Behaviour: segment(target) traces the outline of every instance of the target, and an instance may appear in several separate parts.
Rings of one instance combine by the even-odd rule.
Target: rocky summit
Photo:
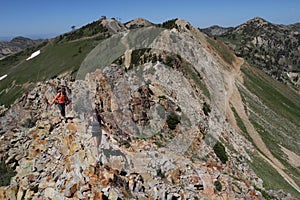
[[[264,108],[264,113],[284,119],[280,114],[274,112],[248,88],[246,73],[260,73],[254,70],[241,58],[236,57],[223,43],[213,40],[183,20],[173,20],[158,26],[147,25],[130,30],[115,21],[106,19],[103,24],[116,33],[110,37],[105,39],[91,50],[82,62],[75,78],[68,73],[62,73],[48,80],[37,82],[34,87],[19,98],[8,108],[1,107],[1,132],[0,158],[7,168],[13,170],[10,181],[0,187],[0,199],[108,199],[112,200],[125,199],[167,199],[295,199],[294,195],[279,188],[267,185],[259,169],[265,169],[263,165],[270,166],[269,172],[278,180],[282,180],[293,191],[298,189],[297,180],[283,170],[286,166],[272,152],[261,138],[252,120],[253,110]],[[57,88],[62,82],[72,103],[66,106],[66,119],[61,119],[57,106],[49,104],[57,93]],[[101,143],[99,148],[95,145],[90,122],[93,110],[97,110],[101,118]],[[261,113],[258,123],[262,129],[270,119]],[[291,150],[297,141],[288,131]],[[287,124],[292,131],[297,130],[298,124],[292,121]],[[212,47],[212,43],[218,44],[219,48]],[[137,27],[131,23],[130,28]],[[278,125],[274,123],[273,130]]]

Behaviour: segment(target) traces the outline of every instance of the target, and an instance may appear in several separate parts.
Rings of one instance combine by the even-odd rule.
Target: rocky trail
[[[205,161],[192,162],[188,157],[179,155],[168,148],[158,146],[154,140],[132,139],[124,145],[122,136],[118,134],[106,124],[103,134],[101,147],[104,152],[97,158],[90,134],[83,119],[79,118],[75,112],[67,108],[68,122],[61,121],[56,108],[50,108],[42,96],[50,98],[53,94],[48,84],[41,84],[26,96],[7,113],[5,126],[8,130],[1,137],[1,155],[7,157],[6,164],[16,169],[16,175],[12,178],[10,186],[0,187],[0,199],[106,199],[130,199],[134,198],[143,199],[186,199],[200,196],[204,197],[229,199],[260,196],[250,183],[254,181],[260,186],[263,182],[245,165],[237,164],[236,158],[232,159],[232,164],[225,165],[220,162],[216,162],[212,157]],[[31,117],[34,111],[36,120],[35,125],[29,128],[24,126],[24,122]],[[242,176],[242,180],[234,179],[230,176]],[[203,140],[201,143],[204,149],[208,150]],[[220,183],[223,187],[216,189],[216,184]],[[20,119],[16,118],[15,113],[19,113]],[[239,173],[242,169],[245,173]]]

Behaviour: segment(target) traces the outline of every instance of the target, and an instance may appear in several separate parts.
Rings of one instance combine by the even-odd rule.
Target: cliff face
[[[262,156],[264,161],[272,163],[273,167],[286,178],[297,188],[293,180],[281,170],[281,161],[277,160],[261,138],[249,118],[253,106],[246,103],[250,97],[258,101],[253,104],[261,105],[258,97],[246,87],[247,79],[242,70],[252,69],[241,59],[236,57],[224,46],[209,38],[183,20],[176,20],[172,26],[177,28],[168,29],[149,27],[119,33],[102,42],[91,51],[82,63],[75,80],[69,80],[68,76],[62,75],[58,78],[67,80],[71,102],[67,107],[67,122],[61,120],[56,108],[48,104],[56,94],[53,85],[58,79],[40,83],[11,106],[1,118],[1,159],[16,171],[16,175],[12,178],[9,185],[0,188],[0,198],[37,199],[134,199],[195,199],[205,197],[210,199],[219,198],[231,199],[236,198],[262,199],[269,197],[280,199],[292,198],[281,191],[264,189],[264,181],[251,169],[255,162],[254,158]],[[93,109],[98,109],[102,120],[102,140],[99,151],[94,145],[88,120]],[[245,131],[240,124],[240,119],[244,125]],[[265,155],[259,155],[257,149]]]

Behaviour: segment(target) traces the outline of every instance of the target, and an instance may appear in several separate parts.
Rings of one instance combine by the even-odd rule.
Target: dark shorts
[[[62,104],[57,104],[58,107],[60,111],[62,117],[65,117],[65,104],[64,103]]]
[[[101,136],[102,134],[102,130],[100,128],[100,131],[98,131],[92,132],[92,137]]]

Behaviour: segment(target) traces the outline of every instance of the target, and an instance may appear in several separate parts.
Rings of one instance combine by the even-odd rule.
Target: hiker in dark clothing
[[[55,97],[52,101],[51,104],[52,106],[55,102],[56,103],[60,111],[61,115],[61,117],[67,121],[65,113],[65,107],[68,103],[69,101],[66,93],[65,88],[61,88],[61,90]]]

